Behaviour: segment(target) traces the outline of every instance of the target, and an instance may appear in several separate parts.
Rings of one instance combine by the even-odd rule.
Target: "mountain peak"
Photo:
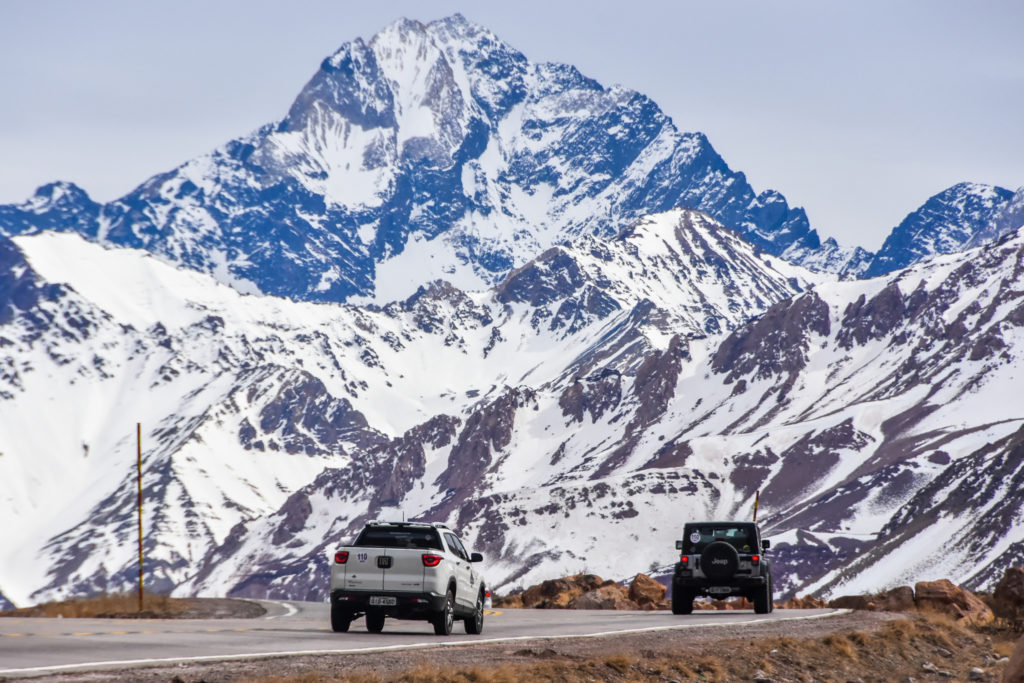
[[[996,186],[970,182],[960,182],[932,196],[920,207],[909,214],[891,233],[864,273],[865,277],[874,277],[905,267],[932,255],[953,253],[964,249],[976,241],[976,236],[985,231],[1002,209],[1009,204],[1014,195],[1012,191]]]

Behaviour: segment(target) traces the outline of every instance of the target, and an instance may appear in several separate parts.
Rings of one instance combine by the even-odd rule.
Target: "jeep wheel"
[[[686,614],[691,614],[693,610],[693,603],[694,595],[673,589],[671,601],[673,614],[677,615]]]
[[[385,621],[385,615],[381,612],[370,611],[366,613],[366,627],[368,632],[375,633],[380,633],[383,629]]]
[[[331,615],[331,627],[334,632],[348,632],[351,621],[351,615],[348,613],[341,610],[337,604],[332,604]]]
[[[451,635],[454,622],[454,595],[451,589],[449,589],[446,596],[446,601],[442,611],[435,614],[432,621],[436,635]]]
[[[482,633],[484,618],[484,597],[482,592],[477,599],[475,610],[472,616],[464,619],[465,630],[467,634],[476,635]]]
[[[772,577],[768,576],[764,588],[755,595],[753,600],[755,613],[760,614],[766,614],[773,611],[773,590],[771,578]]]

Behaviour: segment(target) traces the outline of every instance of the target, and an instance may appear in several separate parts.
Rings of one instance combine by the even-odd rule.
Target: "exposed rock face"
[[[1018,640],[1012,655],[1003,672],[1002,683],[1024,683],[1024,635]]]
[[[644,574],[637,574],[629,586],[628,597],[642,609],[658,609],[663,607],[667,590],[666,586]]]
[[[638,604],[627,597],[624,590],[620,586],[612,584],[600,587],[582,594],[573,600],[569,605],[569,609],[594,609],[617,610],[635,610],[640,608]]]
[[[597,575],[587,574],[579,574],[568,577],[545,581],[524,591],[521,595],[522,607],[547,609],[556,608],[568,608],[572,601],[584,594],[610,584],[614,586],[614,582],[607,582]]]
[[[746,375],[756,379],[787,375],[792,377],[804,368],[809,347],[809,334],[827,336],[830,332],[829,308],[814,291],[794,299],[778,304],[754,321],[730,334],[717,350],[712,359],[711,367],[716,373],[727,374],[725,382],[735,382]]]
[[[467,419],[448,458],[448,467],[438,480],[438,485],[445,489],[456,491],[467,489],[476,485],[492,462],[493,456],[509,444],[517,410],[534,400],[535,393],[528,388],[510,389]]]
[[[1007,621],[1019,628],[1024,622],[1024,567],[1012,567],[1007,569],[1003,577],[996,586],[992,594],[992,608],[996,617]]]
[[[423,424],[409,430],[403,436],[377,448],[372,454],[374,460],[380,463],[378,467],[378,477],[383,474],[384,480],[378,498],[379,504],[383,506],[396,506],[425,474],[425,447],[439,449],[449,445],[454,437],[460,420],[454,416],[439,415]]]
[[[777,603],[776,606],[781,609],[818,609],[830,606],[827,602],[814,596],[805,596],[801,597],[794,597],[781,603]]]
[[[618,371],[607,369],[602,372],[585,378],[577,379],[562,393],[559,402],[563,414],[574,422],[583,422],[585,414],[589,415],[590,422],[597,422],[607,411],[616,407],[622,399],[622,375]]]
[[[842,596],[828,602],[828,606],[832,608],[864,610],[869,611],[903,612],[915,609],[916,605],[913,589],[907,585],[872,595]]]
[[[988,226],[1013,197],[1013,192],[1003,188],[972,183],[959,183],[933,196],[922,206],[910,214],[892,231],[866,271],[864,277],[873,277],[905,267],[931,255],[955,253],[969,244],[976,233]]]
[[[943,580],[917,583],[915,587],[915,603],[918,608],[934,609],[951,615],[970,624],[978,626],[990,623],[994,618],[992,611],[982,600],[969,591],[957,586],[947,579]]]
[[[62,286],[43,283],[25,260],[24,256],[11,240],[0,237],[0,325],[11,322],[17,314],[31,311],[35,308],[41,298],[52,300],[58,297],[63,290]],[[41,323],[40,328],[46,328]],[[38,323],[48,322],[42,320]]]

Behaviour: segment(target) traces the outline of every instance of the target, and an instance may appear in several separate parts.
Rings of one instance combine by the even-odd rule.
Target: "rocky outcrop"
[[[962,621],[975,626],[983,626],[992,622],[994,616],[991,609],[980,598],[970,591],[957,586],[947,579],[936,581],[925,581],[919,582],[913,588],[913,602],[918,608],[931,609],[955,616],[957,621]]]
[[[567,577],[545,581],[529,588],[517,595],[505,597],[500,597],[494,600],[495,607],[514,607],[548,609],[567,608],[572,601],[583,594],[607,585],[614,585],[614,582],[605,581],[599,576],[591,574],[578,574]]]
[[[1024,635],[1017,642],[1012,655],[1003,672],[1003,683],[1024,683]]]
[[[993,613],[999,618],[1005,620],[1018,630],[1024,630],[1024,567],[1010,567],[1006,572],[993,591],[991,601]]]
[[[577,597],[567,606],[571,609],[585,609],[592,610],[596,609],[609,610],[635,610],[640,608],[638,604],[627,597],[623,588],[613,583],[587,592]]]
[[[437,482],[442,489],[455,490],[468,490],[475,486],[494,460],[494,456],[510,443],[517,411],[535,399],[535,392],[528,388],[509,388],[498,398],[474,411],[466,421],[448,458],[448,466]]]
[[[908,586],[902,586],[872,595],[841,596],[828,602],[828,607],[839,609],[850,609],[872,611],[903,612],[915,609],[914,590]]]
[[[509,608],[570,609],[642,610],[667,609],[665,586],[644,574],[637,574],[627,588],[617,583],[592,574],[579,574],[543,582],[515,595],[495,598],[494,607]]]
[[[828,336],[831,328],[828,305],[813,291],[773,306],[762,316],[732,333],[718,348],[712,358],[711,368],[717,373],[726,374],[726,383],[736,382],[744,377],[760,379],[786,375],[793,376],[805,367],[810,334]]]
[[[640,573],[635,576],[628,589],[628,598],[642,609],[661,609],[665,604],[667,590],[666,586],[644,574]]]
[[[898,587],[878,594],[843,596],[833,599],[828,603],[828,607],[873,611],[903,612],[915,610],[928,610],[950,615],[958,620],[974,626],[989,624],[994,618],[993,612],[982,600],[967,589],[957,586],[947,579],[936,581],[918,582],[912,590],[909,586]]]
[[[776,607],[780,609],[818,609],[825,608],[829,606],[827,602],[814,596],[804,596],[802,597],[794,597],[780,603],[776,603]]]

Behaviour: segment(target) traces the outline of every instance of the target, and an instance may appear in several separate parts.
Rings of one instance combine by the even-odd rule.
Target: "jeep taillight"
[[[751,562],[754,564],[758,564],[760,559],[759,555],[753,555],[751,558]]]
[[[439,555],[433,554],[422,554],[422,560],[424,567],[435,567],[439,565],[443,558]]]
[[[346,564],[349,556],[349,552],[345,551],[336,552],[334,559],[336,564]]]
[[[690,558],[686,555],[681,555],[680,560],[681,564],[686,565],[688,565],[689,559]]]

